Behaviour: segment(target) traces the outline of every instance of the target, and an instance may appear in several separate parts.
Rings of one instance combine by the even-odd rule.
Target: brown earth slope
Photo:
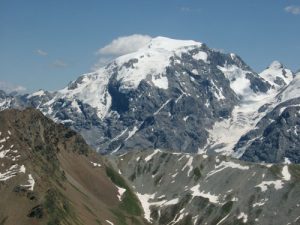
[[[118,225],[145,224],[142,215],[142,210],[136,197],[121,176],[111,168],[107,161],[90,149],[81,136],[60,124],[56,124],[36,110],[32,109],[27,109],[23,111],[15,110],[7,110],[0,112],[0,225],[53,224],[85,224],[89,225],[110,224]]]

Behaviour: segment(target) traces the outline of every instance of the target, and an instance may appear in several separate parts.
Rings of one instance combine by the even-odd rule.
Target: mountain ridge
[[[242,161],[221,155],[210,156],[206,154],[178,153],[165,151],[158,149],[146,151],[131,151],[121,155],[112,155],[101,156],[89,147],[80,135],[72,130],[54,122],[35,109],[18,110],[11,109],[0,112],[0,193],[2,197],[0,203],[0,221],[3,225],[16,224],[45,224],[79,224],[148,225],[166,225],[170,224],[185,225],[218,224],[254,224],[279,225],[287,222],[293,225],[299,223],[299,206],[298,201],[300,170],[299,165],[255,163]],[[283,207],[278,209],[279,204]]]
[[[167,152],[157,149],[153,151],[132,151],[120,156],[109,156],[122,175],[126,177],[133,187],[143,207],[145,219],[154,224],[178,224],[182,225],[199,224],[265,224],[265,225],[290,223],[295,225],[299,223],[299,210],[297,196],[299,186],[298,165],[255,163],[251,163],[234,159],[224,156],[209,156],[205,154],[192,154]],[[279,210],[277,205],[281,206]]]
[[[0,112],[0,191],[1,196],[0,207],[0,222],[5,225],[14,224],[75,224],[95,224],[95,225],[112,223],[119,224],[147,224],[141,215],[142,210],[130,187],[124,182],[122,177],[118,177],[118,184],[113,178],[117,173],[106,160],[89,147],[81,136],[72,130],[54,122],[35,109],[17,110],[11,109]]]
[[[62,123],[81,133],[87,142],[102,153],[122,153],[136,149],[154,149],[158,148],[181,152],[207,152],[211,154],[230,154],[239,157],[246,151],[247,146],[242,146],[239,139],[255,128],[258,122],[281,101],[286,101],[294,92],[287,87],[292,87],[290,82],[297,86],[293,73],[276,61],[267,69],[259,74],[255,73],[240,57],[232,53],[226,54],[208,48],[205,44],[191,41],[174,40],[162,37],[152,39],[146,46],[132,53],[117,58],[95,72],[83,75],[61,90],[53,93],[41,91],[26,96],[8,97],[2,97],[1,109],[12,107],[34,107],[40,110],[55,121]],[[229,131],[229,140],[223,131]],[[242,148],[235,149],[236,144]],[[283,161],[282,157],[276,161]],[[264,107],[265,111],[260,110]]]

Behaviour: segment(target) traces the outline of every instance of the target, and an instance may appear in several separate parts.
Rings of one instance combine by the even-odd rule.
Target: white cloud
[[[190,7],[186,7],[184,6],[180,8],[180,10],[186,12],[190,12],[191,10],[191,8]]]
[[[6,93],[17,92],[22,93],[26,91],[27,89],[24,87],[20,85],[16,85],[9,82],[4,81],[0,81],[0,90],[2,90],[6,92]]]
[[[101,56],[98,60],[93,66],[91,69],[93,71],[94,71],[106,65],[112,60],[113,60],[113,57],[112,56],[108,57],[110,56],[105,57],[107,56]]]
[[[225,49],[221,48],[212,48],[213,50],[221,53],[226,53]]]
[[[146,45],[151,39],[151,37],[147,35],[135,34],[128,36],[119,37],[115,39],[110,43],[97,51],[98,54],[103,55],[119,56],[122,55],[136,51],[140,48]]]
[[[69,65],[65,62],[61,60],[55,60],[52,64],[53,67],[60,68],[64,68],[68,66]]]
[[[291,5],[291,6],[284,7],[286,8],[284,10],[289,13],[296,15],[300,15],[300,6],[295,6]]]
[[[35,53],[41,56],[46,56],[49,54],[45,51],[40,49],[38,49],[34,52],[37,52]]]
[[[112,60],[117,57],[123,55],[134,52],[148,44],[152,38],[148,35],[136,34],[131,35],[119,37],[113,40],[108,44],[97,51],[96,54],[100,56],[96,64],[91,68],[93,71],[105,65]]]
[[[195,12],[196,13],[201,11],[201,9],[199,8],[194,8],[186,6],[183,6],[179,8],[180,11],[185,12]]]

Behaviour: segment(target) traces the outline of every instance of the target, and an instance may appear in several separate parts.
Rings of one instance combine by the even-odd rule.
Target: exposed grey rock
[[[111,157],[111,161],[120,172],[122,176],[125,176],[132,185],[143,206],[145,212],[150,211],[146,216],[154,224],[169,224],[173,221],[177,224],[219,224],[260,224],[268,225],[295,224],[300,223],[299,216],[300,211],[299,204],[299,193],[300,189],[299,174],[300,169],[299,165],[285,165],[253,164],[236,160],[223,156],[209,157],[205,155],[198,155],[166,152],[160,151],[144,151],[142,152],[131,152],[118,157]]]
[[[142,80],[136,89],[127,89],[121,88],[124,83],[116,78],[123,68],[134,68],[140,59],[132,58],[120,66],[114,63],[109,64],[106,68],[111,72],[107,86],[107,91],[111,98],[110,112],[105,118],[99,118],[94,107],[76,98],[67,98],[57,93],[44,92],[37,95],[21,96],[14,98],[7,107],[21,107],[28,106],[40,109],[43,113],[56,121],[61,122],[79,132],[84,136],[88,143],[102,153],[121,152],[138,149],[151,149],[160,148],[182,152],[196,152],[207,143],[208,131],[216,121],[231,117],[232,108],[238,104],[240,97],[230,88],[230,82],[219,69],[218,66],[229,65],[234,65],[243,70],[251,71],[246,75],[254,92],[264,92],[269,88],[269,84],[264,81],[243,62],[240,57],[213,51],[204,44],[200,47],[195,47],[179,55],[175,54],[170,58],[170,63],[165,74],[159,75],[168,78],[168,89],[163,89],[152,85],[150,77]],[[89,79],[84,75],[68,85],[68,90],[74,90]],[[207,54],[207,61],[195,59],[194,55],[200,52]],[[73,104],[79,105],[74,108]]]
[[[300,108],[300,98],[296,98],[280,104],[276,107],[263,118],[259,122],[256,127],[241,138],[236,146],[236,150],[243,148],[245,148],[245,152],[241,158],[242,159],[247,161],[260,162],[276,163],[285,161],[285,158],[294,163],[300,163],[300,137],[297,135],[300,135],[300,124],[299,120],[300,116],[299,112]]]
[[[204,44],[196,44],[178,52],[174,50],[167,58],[167,65],[164,72],[156,73],[154,67],[150,59],[147,65],[154,69],[145,74],[137,69],[142,66],[140,63],[144,58],[151,59],[151,51],[146,50],[140,54],[127,55],[123,61],[119,58],[111,62],[100,70],[93,73],[83,75],[68,85],[65,89],[55,92],[39,91],[30,95],[8,95],[3,92],[0,93],[0,109],[32,107],[37,108],[54,121],[62,123],[81,133],[85,140],[98,151],[105,154],[110,153],[122,153],[133,150],[145,150],[158,148],[176,152],[197,152],[204,149],[214,154],[228,144],[214,139],[210,142],[213,127],[216,123],[227,120],[237,122],[234,126],[247,126],[247,116],[238,111],[236,115],[231,114],[234,109],[251,102],[247,95],[267,95],[274,92],[279,93],[274,104],[273,99],[253,113],[257,116],[249,119],[259,123],[242,130],[247,133],[234,134],[239,136],[229,145],[231,151],[236,143],[235,151],[245,153],[242,159],[252,161],[280,162],[286,158],[293,162],[299,162],[297,138],[282,129],[292,129],[296,125],[296,116],[287,124],[282,124],[277,105],[281,103],[287,106],[294,103],[287,103],[283,94],[294,82],[292,73],[277,61],[273,62],[270,67],[259,75],[252,70],[240,57],[234,54],[227,54],[212,50]],[[128,70],[132,70],[133,78],[145,77],[132,89],[132,84],[128,84],[124,74]],[[167,79],[167,87],[161,87],[154,82]],[[224,130],[223,141],[230,132],[232,125],[229,121],[228,132]],[[167,56],[163,45],[158,51],[160,56]],[[236,90],[247,85],[247,91]],[[239,79],[240,84],[232,84]],[[151,49],[150,43],[147,49]],[[295,85],[295,91],[299,85]],[[195,57],[200,54],[199,58]]]

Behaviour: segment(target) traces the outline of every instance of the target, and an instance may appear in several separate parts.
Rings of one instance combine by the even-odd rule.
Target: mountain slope
[[[215,123],[223,120],[230,119],[233,109],[243,102],[251,101],[268,92],[271,86],[248,66],[236,54],[226,54],[210,49],[204,44],[192,41],[175,40],[162,37],[152,39],[146,46],[133,53],[119,57],[93,73],[83,75],[64,89],[53,93],[42,91],[26,96],[18,97],[23,100],[23,103],[7,101],[5,107],[21,107],[25,105],[36,107],[53,120],[64,124],[81,133],[87,142],[100,152],[105,153],[116,152],[120,153],[136,149],[152,149],[159,148],[182,152],[196,152],[212,144],[208,139]],[[213,152],[215,148],[208,148]]]
[[[120,176],[117,178],[121,186],[117,186],[113,175],[117,174],[104,159],[95,153],[85,142],[82,137],[73,131],[53,122],[36,110],[28,109],[24,111],[8,110],[0,112],[0,223],[4,225],[15,224],[112,224],[144,224],[144,220],[139,217],[141,211],[138,200]]]
[[[280,108],[289,110],[298,105],[300,83],[298,77],[276,60],[265,70],[259,74],[255,73],[241,58],[234,54],[226,54],[208,48],[205,44],[193,41],[177,40],[161,37],[152,39],[147,45],[132,53],[117,58],[94,72],[83,75],[63,89],[52,93],[41,90],[29,95],[13,96],[0,92],[0,109],[32,107],[39,109],[45,115],[56,122],[62,123],[81,134],[88,143],[99,152],[106,154],[112,153],[121,154],[128,151],[154,149],[158,148],[176,152],[185,152],[229,155],[251,161],[284,162],[285,158],[292,162],[299,162],[297,132],[289,132],[297,129],[297,117],[295,113],[288,123],[282,124],[282,120]]]
[[[284,162],[295,163],[300,163],[298,129],[298,113],[300,92],[299,73],[294,74],[277,61],[275,61],[259,75],[271,84],[271,88],[265,93],[260,94],[245,101],[241,101],[233,110],[230,118],[216,122],[213,127],[209,132],[208,143],[200,152],[209,152],[209,149],[215,149],[216,152],[236,157],[246,161],[276,163]]]
[[[260,111],[264,112],[265,116],[259,121],[253,129],[241,137],[234,150],[244,152],[242,159],[249,161],[261,162],[262,161],[273,163],[288,161],[294,163],[300,163],[299,142],[299,120],[300,96],[299,88],[300,90],[299,74],[296,74],[294,79],[289,84],[289,85],[280,90],[279,94],[274,98],[273,103],[269,103],[261,107]]]
[[[253,164],[240,161],[221,156],[211,157],[204,154],[200,155],[164,152],[159,150],[153,151],[130,152],[122,156],[111,158],[115,165],[133,186],[136,193],[143,205],[145,218],[155,224],[197,225],[204,224],[252,224],[277,225],[288,224],[295,225],[300,223],[299,212],[299,173],[300,169],[299,165],[287,165]]]
[[[300,169],[298,165],[287,165],[253,164],[240,161],[223,156],[213,156],[165,152],[159,150],[151,151],[132,151],[121,156],[107,155],[104,159],[88,147],[81,137],[73,131],[53,122],[34,109],[28,109],[24,111],[8,110],[0,112],[0,222],[5,225],[14,224],[111,224],[119,225],[128,224],[175,224],[180,225],[199,224],[269,224],[276,225],[288,223],[297,225],[299,220],[298,194],[300,190]]]
[[[267,69],[263,71],[259,74],[260,76],[271,84],[273,88],[278,89],[279,89],[289,84],[293,79],[293,75],[292,71],[284,67],[280,62],[276,61],[273,61]]]

